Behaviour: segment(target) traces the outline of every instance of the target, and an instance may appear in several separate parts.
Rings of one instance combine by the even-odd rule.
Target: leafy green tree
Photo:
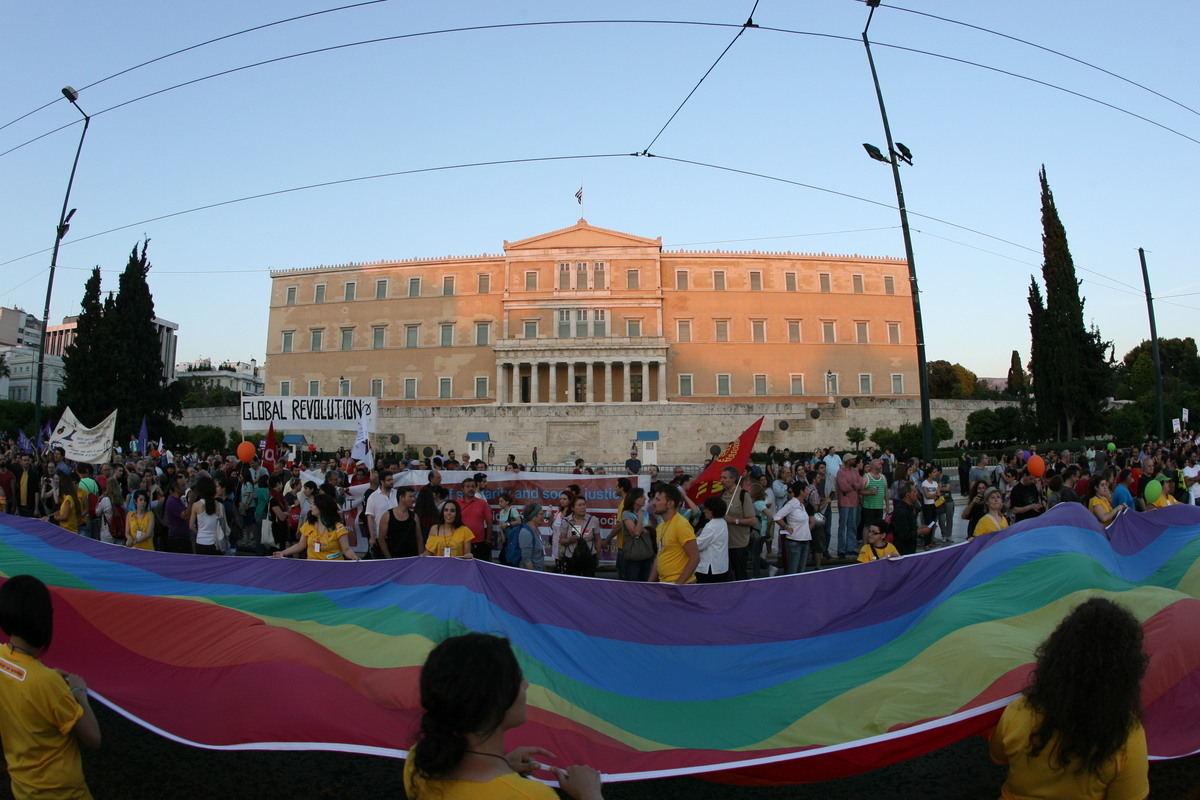
[[[1112,410],[1108,415],[1108,428],[1114,440],[1121,446],[1144,442],[1148,434],[1151,426],[1150,421],[1151,417],[1142,409],[1135,405],[1129,405]]]
[[[1188,337],[1183,339],[1175,338],[1159,339],[1160,358],[1163,374],[1164,393],[1169,395],[1181,392],[1192,392],[1200,389],[1200,356],[1195,339]],[[1140,395],[1154,391],[1153,372],[1152,343],[1148,340],[1144,340],[1125,354],[1117,366],[1118,396],[1122,399],[1137,399]]]
[[[6,377],[10,376],[10,371],[6,361],[6,354],[0,354],[0,377]]]
[[[939,417],[931,419],[931,425],[932,437],[936,446],[939,443],[953,438],[953,430],[946,419]]]
[[[951,363],[944,360],[936,360],[928,363],[930,395],[934,399],[968,398],[975,396],[980,389],[980,381],[977,374],[958,363]]]
[[[869,438],[877,446],[882,449],[891,448],[895,448],[897,439],[895,431],[888,427],[878,427],[872,431]]]
[[[867,433],[866,429],[862,427],[852,426],[845,433],[847,440],[851,442],[853,449],[858,450],[859,444],[867,438]]]
[[[1097,328],[1084,328],[1084,305],[1065,233],[1043,167],[1040,173],[1044,259],[1042,275],[1046,290],[1044,299],[1036,280],[1032,277],[1028,300],[1030,311],[1032,390],[1036,400],[1037,421],[1042,434],[1062,440],[1072,438],[1078,433],[1097,432],[1102,425],[1103,403],[1112,391],[1112,371],[1104,356],[1111,344],[1103,340]]]
[[[995,409],[996,417],[1000,426],[1002,440],[1014,440],[1029,439],[1029,435],[1023,435],[1023,418],[1019,408],[1011,406],[1005,406]]]
[[[237,406],[240,402],[240,393],[235,390],[216,385],[211,379],[185,376],[178,379],[177,383],[181,384],[184,392],[183,399],[181,404],[183,408],[204,408]]]
[[[966,437],[972,441],[997,441],[1005,438],[1001,422],[995,411],[991,409],[980,409],[968,415],[966,426]]]
[[[235,453],[238,446],[241,442],[247,439],[241,432],[232,428],[228,430],[228,435],[224,452],[228,454]]]
[[[898,429],[896,435],[896,445],[901,450],[906,450],[911,453],[920,453],[922,446],[922,438],[921,425],[914,423],[904,423]]]

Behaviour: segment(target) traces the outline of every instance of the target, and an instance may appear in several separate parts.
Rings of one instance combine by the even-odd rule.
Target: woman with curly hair
[[[422,668],[419,684],[422,715],[418,740],[405,762],[403,778],[406,797],[418,800],[488,800],[492,798],[528,798],[532,800],[554,800],[558,796],[549,786],[525,779],[536,770],[545,769],[553,773],[563,790],[575,800],[597,800],[602,797],[600,776],[593,768],[577,764],[565,770],[553,766],[544,767],[533,759],[540,756],[554,758],[554,754],[537,747],[520,747],[505,754],[504,732],[525,723],[527,684],[507,639],[475,633],[447,639],[433,649]]]
[[[1007,707],[991,737],[989,751],[994,762],[1010,766],[1001,796],[1005,800],[1068,798],[1118,800],[1141,800],[1149,794],[1147,744],[1141,721],[1140,684],[1147,665],[1141,625],[1131,613],[1107,599],[1093,598],[1078,606],[1037,650],[1037,664],[1023,695]]]

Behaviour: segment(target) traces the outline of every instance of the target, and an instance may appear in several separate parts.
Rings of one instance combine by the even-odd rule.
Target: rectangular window
[[[280,396],[291,396],[291,381],[281,381],[279,385],[279,392]]]
[[[797,292],[797,276],[795,272],[787,272],[785,275],[785,290],[789,292]]]
[[[822,322],[823,338],[824,343],[836,343],[835,328],[835,323],[830,321]]]
[[[339,394],[343,397],[347,397],[351,395],[351,379],[344,379],[344,378],[339,381]]]
[[[713,287],[715,291],[724,291],[726,287],[725,272],[723,271],[714,271],[713,276]]]
[[[752,328],[752,341],[761,343],[766,341],[765,331],[766,325],[766,320],[752,320],[751,324]]]
[[[345,351],[353,349],[353,328],[343,328],[340,332],[340,349]]]
[[[749,273],[750,285],[750,291],[761,291],[763,287],[762,280],[762,273],[759,271],[752,271]]]
[[[904,394],[903,374],[891,374],[892,389],[892,393],[897,395]]]
[[[636,269],[626,270],[626,288],[635,290],[640,288],[640,270]]]
[[[527,271],[525,274],[525,291],[538,291],[538,271]]]
[[[383,349],[385,346],[385,327],[374,327],[372,330],[372,349]]]
[[[441,377],[439,380],[439,399],[448,399],[452,397],[452,378],[448,377]]]
[[[408,283],[408,297],[413,298],[421,297],[421,277],[410,277]]]
[[[310,380],[308,383],[308,396],[319,396],[320,392],[320,382],[316,380]]]
[[[323,330],[320,329],[310,331],[310,350],[313,352],[318,352],[322,350],[323,346]]]
[[[715,341],[720,342],[729,342],[728,329],[728,320],[715,320]]]
[[[641,319],[626,319],[626,336],[630,338],[637,338],[641,336]]]
[[[452,347],[454,344],[454,323],[442,323],[439,328],[440,334],[439,343],[441,347]]]
[[[414,377],[404,378],[404,399],[412,400],[417,398],[417,378]]]
[[[729,374],[718,374],[716,377],[717,392],[718,396],[729,396],[731,392],[731,380]]]
[[[477,276],[477,294],[486,294],[490,293],[490,274],[482,273]]]
[[[789,343],[797,343],[801,342],[801,325],[800,321],[792,320],[788,322],[788,339]]]
[[[560,262],[558,266],[559,268],[558,289],[561,291],[568,291],[570,288],[570,264],[567,262]]]
[[[861,274],[854,274],[852,277],[853,292],[857,294],[864,294],[864,276]]]
[[[371,396],[380,399],[383,397],[383,379],[379,378],[376,378],[371,380],[370,388]]]
[[[606,289],[606,283],[605,262],[593,262],[593,288],[597,290],[602,290]]]
[[[885,294],[891,295],[895,295],[895,287],[894,278],[891,276],[884,276],[884,284]]]
[[[790,375],[790,384],[791,394],[795,396],[802,396],[804,393],[804,380],[803,375]]]
[[[868,343],[868,322],[856,322],[856,339],[857,343],[864,344]]]
[[[831,275],[828,273],[819,273],[819,280],[820,292],[825,293],[831,293]]]
[[[477,376],[475,379],[475,399],[488,399],[488,376]]]
[[[859,393],[865,395],[871,394],[872,390],[872,375],[863,373],[859,375]]]
[[[689,276],[687,271],[679,270],[676,273],[676,290],[685,291],[689,289]]]
[[[290,331],[282,331],[281,353],[289,353],[293,352],[293,346],[294,332]]]
[[[286,288],[285,301],[285,305],[290,306],[296,305],[297,293],[297,287],[291,286]]]
[[[523,323],[523,337],[527,339],[534,339],[538,338],[538,320],[525,320]]]
[[[344,287],[344,300],[347,302],[356,301],[356,282],[347,282]]]
[[[587,262],[576,262],[576,290],[581,291],[588,289],[588,266]]]
[[[838,375],[830,372],[826,373],[826,390],[828,395],[836,395],[838,392]]]
[[[754,387],[755,395],[764,396],[768,393],[767,376],[763,374],[756,374],[754,377]]]
[[[558,338],[569,338],[571,335],[571,313],[570,309],[560,309],[558,316]]]
[[[693,378],[692,374],[681,374],[678,376],[679,396],[689,397],[693,395]]]
[[[607,311],[602,309],[598,309],[593,312],[593,337],[602,338],[607,336]]]
[[[588,331],[589,314],[587,309],[576,309],[575,319],[576,323],[575,330],[576,337],[588,337]]]
[[[405,325],[405,348],[417,348],[419,345],[419,325]]]
[[[442,289],[442,296],[453,296],[455,292],[455,280],[454,276],[448,276],[443,276]]]
[[[380,300],[386,299],[388,294],[388,283],[387,279],[377,279],[375,282],[375,299]]]
[[[677,341],[683,343],[691,342],[691,320],[677,320]]]
[[[319,304],[325,302],[326,288],[326,284],[321,283],[315,285],[314,292],[314,303]]]
[[[893,323],[888,323],[888,336],[889,344],[900,344],[900,327],[899,323]]]
[[[486,322],[477,322],[475,325],[475,342],[476,346],[490,346],[490,323]]]

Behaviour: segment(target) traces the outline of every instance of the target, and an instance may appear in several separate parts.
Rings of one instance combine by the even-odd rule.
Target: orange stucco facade
[[[555,403],[776,402],[843,396],[898,397],[918,394],[914,328],[906,262],[900,259],[780,253],[662,250],[661,241],[591,226],[582,219],[575,226],[504,244],[503,254],[383,262],[273,271],[265,393],[289,395],[375,395],[386,405],[515,405]]]

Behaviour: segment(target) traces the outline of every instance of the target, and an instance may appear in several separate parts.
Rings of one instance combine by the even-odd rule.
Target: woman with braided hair
[[[1147,744],[1141,721],[1140,685],[1147,665],[1141,625],[1131,613],[1108,599],[1093,598],[1078,606],[1037,650],[1037,665],[1021,697],[1007,707],[991,737],[989,751],[993,760],[1010,768],[1001,795],[1004,800],[1056,800],[1141,800],[1149,794]]]
[[[600,775],[591,767],[577,765],[565,770],[554,766],[544,767],[533,759],[536,755],[554,758],[553,754],[539,747],[520,747],[505,754],[504,732],[525,723],[527,684],[507,639],[474,633],[447,639],[433,649],[422,668],[419,687],[423,713],[418,738],[405,763],[403,780],[406,796],[415,800],[505,800],[511,799],[554,800],[558,795],[546,785],[526,778],[536,770],[547,769],[554,774],[563,790],[574,800],[600,800]]]

